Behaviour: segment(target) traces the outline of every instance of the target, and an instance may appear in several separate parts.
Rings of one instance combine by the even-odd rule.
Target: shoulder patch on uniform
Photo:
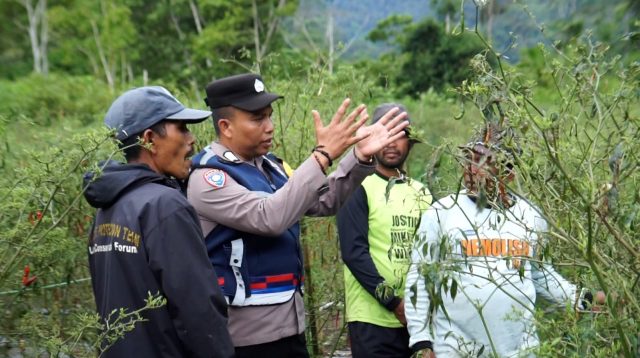
[[[221,188],[225,185],[226,181],[226,173],[219,169],[213,169],[206,171],[203,175],[205,181],[214,188],[217,189]]]
[[[240,160],[233,152],[229,151],[225,151],[223,154],[223,158],[230,162],[239,163],[240,161]]]

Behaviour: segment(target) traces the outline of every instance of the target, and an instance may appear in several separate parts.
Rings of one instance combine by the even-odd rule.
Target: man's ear
[[[233,132],[232,128],[232,124],[231,120],[224,118],[222,118],[218,120],[218,127],[220,132],[220,136],[222,137],[231,138]]]
[[[147,130],[144,130],[140,137],[141,145],[147,150],[153,153],[155,153],[156,149],[153,145],[153,140],[157,137],[157,133],[150,129],[145,129]]]

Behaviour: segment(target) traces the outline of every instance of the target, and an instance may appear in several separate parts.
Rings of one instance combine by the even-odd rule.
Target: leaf
[[[520,265],[518,272],[519,276],[521,280],[522,281],[524,277],[524,260],[521,260]]]
[[[458,114],[454,115],[454,120],[459,120],[463,118],[465,114],[465,111],[464,102],[460,101],[460,111]]]
[[[615,176],[619,173],[620,167],[621,162],[624,154],[623,150],[623,146],[621,142],[615,148],[613,152],[608,161],[608,164],[610,169],[614,176]]]
[[[391,177],[388,182],[385,191],[385,202],[388,203],[389,199],[390,193],[393,187],[400,179],[400,178],[395,177]]]
[[[477,357],[480,357],[484,351],[485,350],[485,346],[483,345],[482,345],[477,354]]]
[[[438,254],[439,258],[444,259],[449,252],[448,251],[448,238],[447,236],[443,236],[441,241]]]
[[[410,291],[412,294],[410,298],[410,301],[412,305],[415,309],[417,301],[417,284],[414,283],[410,288]]]
[[[457,291],[458,285],[456,280],[454,279],[452,279],[451,289],[450,289],[452,300],[455,300],[456,294],[457,296]]]

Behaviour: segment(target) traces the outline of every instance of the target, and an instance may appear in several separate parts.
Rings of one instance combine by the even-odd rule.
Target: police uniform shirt
[[[215,181],[207,180],[204,174],[211,169],[197,169],[191,174],[187,191],[189,201],[196,209],[205,236],[220,224],[242,231],[265,236],[271,236],[281,233],[305,215],[314,216],[327,216],[335,214],[341,205],[366,177],[374,171],[374,164],[368,165],[359,163],[352,149],[340,162],[335,172],[326,177],[314,158],[309,158],[299,166],[287,183],[275,193],[270,195],[263,193],[251,191],[239,184],[227,174]],[[303,299],[297,292],[293,299],[280,305],[260,306],[229,307],[229,319],[228,328],[235,346],[245,346],[265,343],[302,333],[305,329]],[[219,143],[213,142],[210,147],[216,155],[229,159],[229,150]],[[255,166],[262,171],[263,157],[258,157],[245,163]]]

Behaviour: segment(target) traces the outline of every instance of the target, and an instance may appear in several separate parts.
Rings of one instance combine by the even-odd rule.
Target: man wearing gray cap
[[[260,76],[253,74],[244,74],[216,80],[207,86],[207,102],[211,109],[218,139],[193,158],[194,169],[190,176],[187,193],[189,200],[197,210],[206,240],[209,256],[219,278],[219,283],[229,304],[229,329],[238,357],[308,357],[304,334],[305,318],[302,295],[303,273],[299,221],[303,215],[322,216],[333,215],[356,187],[374,168],[373,154],[389,143],[404,135],[402,129],[406,126],[403,115],[394,116],[398,109],[391,111],[372,126],[362,126],[368,118],[363,104],[346,116],[349,100],[345,100],[329,124],[324,126],[318,113],[314,111],[316,142],[311,155],[289,176],[280,160],[270,153],[274,134],[271,103],[282,96],[267,92]],[[336,171],[327,177],[326,172],[333,163],[354,144],[354,148],[341,160]]]
[[[143,87],[128,91],[115,100],[106,114],[105,124],[113,130],[126,159],[126,164],[111,161],[103,164],[105,169],[98,175],[89,172],[85,176],[85,197],[90,205],[98,209],[90,234],[88,250],[90,271],[98,313],[106,326],[115,322],[121,309],[128,313],[141,309],[150,294],[161,294],[166,300],[165,306],[141,312],[143,322],[136,323],[134,329],[114,342],[106,338],[99,348],[102,357],[233,357],[233,348],[226,327],[226,304],[217,283],[217,277],[208,259],[202,233],[194,210],[176,186],[174,179],[183,179],[188,176],[194,139],[186,124],[201,122],[212,112],[186,108],[163,87]]]
[[[405,277],[410,263],[410,252],[421,213],[426,210],[431,201],[431,196],[422,183],[405,175],[404,164],[415,141],[407,136],[393,141],[375,154],[377,161],[376,172],[365,179],[337,214],[337,220],[342,258],[345,264],[344,271],[346,313],[353,358],[411,357],[412,353],[410,348],[403,303]],[[399,104],[385,103],[375,109],[373,119],[374,123],[395,106],[405,113],[405,107]]]

